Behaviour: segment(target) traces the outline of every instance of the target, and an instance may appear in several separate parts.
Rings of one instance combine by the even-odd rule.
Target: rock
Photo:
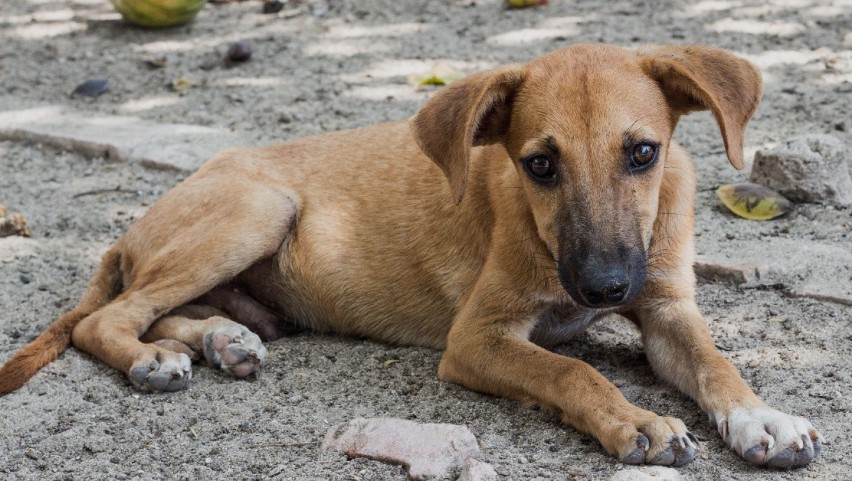
[[[843,245],[798,239],[774,238],[770,242],[762,239],[732,240],[725,243],[725,253],[711,253],[698,255],[693,267],[697,276],[710,281],[732,283],[741,288],[751,288],[769,286],[779,289],[792,296],[808,298],[852,306],[852,250]]]
[[[738,284],[742,284],[755,285],[760,283],[761,278],[765,278],[769,268],[766,264],[762,263],[758,264],[746,262],[730,261],[721,261],[704,257],[699,257],[693,265],[695,273],[698,277],[711,281]]]
[[[16,213],[9,213],[4,205],[0,205],[0,237],[13,236],[30,237],[31,233],[26,224],[26,219],[22,214]]]
[[[285,4],[278,0],[264,0],[262,8],[262,14],[272,14],[277,13],[283,9],[284,5]]]
[[[0,139],[40,142],[58,148],[77,152],[87,156],[103,156],[114,160],[138,162],[151,168],[192,172],[211,156],[222,149],[243,144],[238,136],[228,131],[208,127],[183,124],[160,124],[128,116],[88,115],[72,111],[60,106],[53,105],[0,112]]]
[[[466,426],[447,424],[425,424],[407,420],[388,418],[357,418],[349,422],[332,427],[327,433],[322,445],[322,449],[332,449],[342,452],[351,457],[365,457],[395,464],[401,464],[408,467],[410,479],[417,480],[446,477],[455,469],[461,469],[467,458],[478,456],[480,452],[476,438]]]
[[[250,43],[243,41],[239,41],[232,44],[226,52],[226,62],[239,63],[247,61],[252,57],[253,50]]]
[[[497,481],[497,474],[491,465],[472,458],[467,458],[464,463],[464,467],[457,481]]]
[[[852,206],[852,177],[850,173],[849,151],[842,141],[833,136],[824,134],[810,134],[791,137],[787,142],[776,148],[756,153],[750,178],[752,182],[765,185],[777,191],[793,201],[818,203],[842,206]]]
[[[657,466],[646,466],[639,468],[630,468],[619,471],[611,477],[609,481],[677,481],[681,480],[679,472],[672,468]]]
[[[84,97],[97,97],[109,91],[109,83],[107,78],[95,78],[93,79],[88,79],[77,86],[73,92],[73,94]]]

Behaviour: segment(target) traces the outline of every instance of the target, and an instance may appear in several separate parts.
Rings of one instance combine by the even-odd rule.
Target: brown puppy
[[[785,467],[806,465],[820,452],[820,435],[807,420],[768,408],[716,349],[694,300],[693,247],[694,173],[686,153],[670,140],[680,115],[709,108],[718,122],[731,164],[743,166],[743,132],[762,95],[760,74],[751,64],[725,51],[699,46],[650,48],[635,52],[604,46],[577,45],[520,65],[474,74],[437,93],[410,122],[393,123],[297,140],[279,146],[224,151],[164,197],[109,250],[80,304],[0,369],[0,393],[15,390],[70,343],[126,373],[134,385],[147,391],[184,389],[191,376],[190,354],[203,353],[209,362],[242,377],[254,371],[266,354],[259,337],[231,318],[273,339],[279,314],[306,328],[444,349],[438,377],[480,391],[534,402],[559,410],[565,422],[596,437],[607,451],[624,462],[682,465],[694,459],[698,444],[682,422],[632,406],[614,386],[588,365],[543,349],[576,334],[607,313],[622,313],[640,327],[647,357],[658,374],[698,401],[729,445],[750,462]]]

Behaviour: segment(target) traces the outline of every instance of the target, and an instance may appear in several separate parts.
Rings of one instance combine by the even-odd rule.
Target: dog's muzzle
[[[567,258],[568,262],[561,262],[558,268],[561,284],[576,303],[589,308],[599,308],[614,307],[628,304],[637,298],[645,282],[647,257],[644,250],[621,247],[607,251],[580,252]]]

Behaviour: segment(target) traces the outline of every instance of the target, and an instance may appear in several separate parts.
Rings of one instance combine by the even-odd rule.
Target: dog
[[[155,203],[108,251],[78,305],[10,359],[0,371],[0,393],[12,392],[72,344],[126,374],[133,385],[145,391],[173,391],[187,387],[195,355],[239,378],[253,373],[267,354],[262,342],[280,337],[290,323],[302,328],[364,337],[390,343],[443,349],[438,378],[481,392],[532,402],[558,411],[565,423],[593,436],[620,462],[683,466],[695,458],[699,443],[680,419],[661,416],[630,404],[615,386],[588,364],[547,350],[609,314],[618,313],[638,325],[648,360],[657,374],[697,401],[728,445],[750,463],[783,468],[805,466],[821,452],[822,437],[809,421],[774,410],[762,402],[715,347],[695,300],[693,230],[695,183],[693,166],[686,152],[670,139],[681,115],[709,109],[717,121],[731,165],[743,168],[743,133],[762,96],[762,76],[752,64],[727,51],[703,46],[651,46],[632,51],[605,45],[574,45],[525,63],[473,74],[437,92],[410,120],[294,140],[277,146],[233,149],[220,153]]]

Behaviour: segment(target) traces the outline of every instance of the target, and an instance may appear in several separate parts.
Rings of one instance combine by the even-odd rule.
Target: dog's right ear
[[[511,105],[514,94],[523,77],[523,72],[519,66],[508,66],[494,70],[473,74],[448,86],[434,95],[411,120],[411,128],[422,151],[441,168],[447,178],[455,201],[460,203],[464,195],[472,146],[489,144],[501,141],[508,129],[511,115]]]

